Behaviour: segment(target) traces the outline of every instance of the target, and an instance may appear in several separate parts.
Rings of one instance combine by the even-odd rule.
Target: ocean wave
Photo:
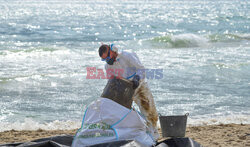
[[[228,124],[233,124],[231,123],[238,124],[250,124],[250,120],[249,115],[235,115],[231,114],[233,115],[223,116],[209,116],[204,118],[204,116],[198,116],[190,118],[188,118],[188,122],[187,122],[189,126],[196,126],[207,125],[211,125]]]
[[[44,123],[38,122],[30,118],[26,118],[23,122],[19,122],[19,121],[13,123],[7,122],[0,122],[0,132],[2,132],[10,130],[19,130],[17,131],[26,130],[40,130],[38,129],[47,130],[68,130],[77,129],[81,127],[81,122],[79,121],[75,121],[69,120],[65,121],[55,120],[51,122],[48,122]],[[236,124],[250,124],[250,119],[248,115],[230,115],[228,116],[214,116],[206,117],[202,116],[188,117],[187,124],[189,126],[199,126],[210,125],[229,124],[233,123]],[[160,127],[160,123],[158,121],[158,127]]]
[[[0,50],[0,60],[11,63],[13,62],[13,60],[14,58],[16,63],[23,64],[24,64],[32,61],[37,62],[39,58],[39,60],[44,60],[46,61],[51,60],[56,58],[56,59],[61,57],[62,58],[69,56],[78,56],[79,54],[67,48],[61,47],[37,47],[33,48],[22,49],[10,50]],[[29,62],[26,62],[27,61]]]
[[[196,47],[203,46],[207,45],[208,41],[205,37],[200,36],[193,34],[182,34],[178,35],[171,35],[156,37],[152,39],[149,39],[154,43],[159,43],[163,45],[168,48],[177,48],[192,47]]]
[[[0,132],[2,132],[10,130],[19,130],[17,131],[26,130],[36,130],[40,129],[47,130],[66,130],[77,129],[81,127],[81,122],[73,121],[67,120],[69,121],[62,121],[56,120],[52,122],[44,123],[39,122],[32,120],[34,119],[26,118],[23,123],[18,121],[13,123],[4,122],[0,122]]]
[[[250,34],[217,34],[207,35],[201,36],[203,35],[189,34],[181,34],[177,35],[172,35],[160,36],[152,38],[146,41],[150,41],[153,45],[153,46],[157,46],[167,48],[177,48],[196,47],[202,47],[210,45],[213,43],[220,42],[224,43],[231,42],[237,42],[245,40],[250,40]]]

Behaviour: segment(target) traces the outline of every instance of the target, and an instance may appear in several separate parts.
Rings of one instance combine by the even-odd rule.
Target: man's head
[[[113,65],[113,62],[117,61],[115,60],[117,56],[117,53],[111,50],[111,49],[110,45],[109,45],[104,44],[100,46],[99,49],[99,55],[102,59],[102,60],[107,62],[108,64]]]

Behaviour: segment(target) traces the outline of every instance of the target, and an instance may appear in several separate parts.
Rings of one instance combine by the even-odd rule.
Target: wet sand
[[[240,147],[245,147],[249,146],[250,147],[250,124],[222,124],[220,125],[214,125],[198,126],[188,127],[186,131],[186,137],[189,137],[206,147]],[[47,131],[47,130],[25,131],[17,131],[13,130],[2,132],[0,132],[0,144],[18,142],[23,142],[30,141],[36,139],[54,136],[58,135],[67,134],[74,135],[77,130],[76,129],[74,130],[53,130]]]

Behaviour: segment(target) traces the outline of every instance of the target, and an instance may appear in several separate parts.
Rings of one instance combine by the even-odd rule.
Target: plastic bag
[[[77,131],[72,144],[73,147],[86,146],[103,143],[115,141],[120,140],[134,140],[140,143],[145,146],[152,146],[155,142],[147,130],[146,122],[136,111],[128,109],[125,107],[109,99],[104,98],[100,98],[93,102],[92,102],[85,112],[81,128]]]

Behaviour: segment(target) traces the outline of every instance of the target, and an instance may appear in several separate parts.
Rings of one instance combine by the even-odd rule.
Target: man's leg
[[[137,105],[138,105],[141,112],[145,117],[147,121],[147,125],[152,128],[154,132],[154,136],[156,140],[160,137],[159,136],[157,128],[158,114],[155,105],[154,101],[153,96],[146,82],[142,81],[139,87],[137,88],[133,97],[133,99]]]

